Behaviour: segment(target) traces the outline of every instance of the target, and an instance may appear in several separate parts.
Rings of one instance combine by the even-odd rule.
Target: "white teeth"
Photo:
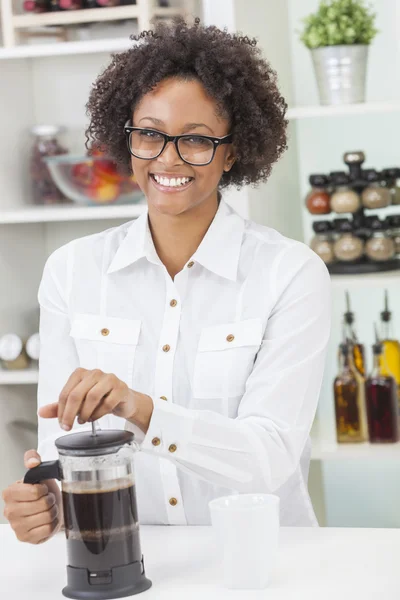
[[[188,184],[190,180],[190,178],[173,178],[169,179],[165,177],[161,177],[157,175],[153,175],[154,178],[157,182],[165,187],[177,187]]]

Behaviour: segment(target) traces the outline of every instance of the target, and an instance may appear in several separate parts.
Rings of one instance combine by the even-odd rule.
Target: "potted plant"
[[[321,1],[318,10],[304,19],[304,28],[300,36],[302,41],[311,51],[319,91],[320,101],[322,105],[352,104],[365,101],[365,90],[366,70],[369,46],[378,31],[375,27],[376,14],[361,0],[332,0],[328,2]]]

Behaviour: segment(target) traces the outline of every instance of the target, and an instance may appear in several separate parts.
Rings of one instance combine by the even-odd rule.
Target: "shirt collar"
[[[236,281],[244,228],[244,221],[222,198],[215,216],[201,243],[191,259],[217,275]],[[145,257],[151,262],[161,264],[155,249],[148,222],[148,211],[136,219],[129,228],[127,234],[120,244],[108,269],[107,273],[113,273]]]

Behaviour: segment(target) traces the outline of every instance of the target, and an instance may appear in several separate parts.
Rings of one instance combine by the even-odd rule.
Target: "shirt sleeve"
[[[79,366],[79,361],[73,340],[70,336],[70,321],[67,309],[68,283],[68,274],[70,266],[72,247],[68,245],[59,249],[47,260],[39,288],[38,297],[40,308],[40,348],[38,394],[38,409],[44,405],[58,401],[59,395],[72,372]],[[57,419],[43,419],[39,417],[38,422],[38,451],[43,461],[58,459],[58,454],[54,442],[58,437],[66,434],[60,429]]]
[[[297,468],[315,416],[323,375],[326,351],[330,332],[331,307],[330,300],[330,278],[324,263],[304,245],[294,243],[281,252],[275,260],[269,288],[275,295],[276,301],[266,325],[261,346],[246,385],[246,390],[239,406],[237,418],[233,419],[211,411],[193,410],[160,400],[154,400],[154,410],[148,431],[142,445],[142,450],[169,459],[182,469],[220,485],[243,492],[274,492],[286,482]],[[160,439],[158,446],[152,443],[155,437]]]

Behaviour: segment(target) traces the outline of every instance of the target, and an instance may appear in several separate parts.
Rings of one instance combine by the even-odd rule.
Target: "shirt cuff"
[[[191,440],[193,427],[196,416],[194,412],[186,408],[161,399],[153,400],[154,407],[148,430],[141,445],[141,450],[158,455],[176,459],[184,453]]]

